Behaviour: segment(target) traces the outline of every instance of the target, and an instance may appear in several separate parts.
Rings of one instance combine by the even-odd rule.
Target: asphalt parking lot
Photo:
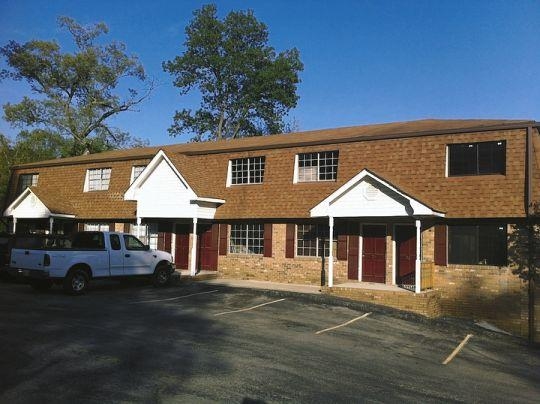
[[[26,285],[0,282],[0,402],[10,403],[43,402],[216,402],[246,403],[290,402],[537,402],[540,395],[540,353],[516,338],[491,332],[462,321],[424,321],[414,316],[404,316],[397,312],[291,293],[229,288],[203,283],[182,284],[164,289],[156,289],[143,282],[126,284],[108,283],[95,285],[88,294],[79,297],[65,296],[59,287],[39,294]],[[468,342],[451,358],[452,353],[468,335]]]

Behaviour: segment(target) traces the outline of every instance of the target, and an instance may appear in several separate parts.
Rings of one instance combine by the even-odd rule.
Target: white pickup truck
[[[65,291],[71,294],[81,294],[85,292],[91,279],[151,275],[156,286],[163,286],[168,284],[174,271],[173,259],[171,254],[163,251],[151,250],[134,236],[128,234],[112,232],[79,232],[73,237],[70,248],[19,249],[15,248],[11,251],[10,267],[8,271],[14,276],[26,278],[32,287],[38,290],[45,290],[49,288],[55,283],[62,284]]]

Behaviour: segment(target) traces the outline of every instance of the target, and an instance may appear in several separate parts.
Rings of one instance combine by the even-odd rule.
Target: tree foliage
[[[524,280],[540,281],[540,274],[538,270],[540,267],[540,205],[535,204],[532,209],[534,213],[530,220],[526,223],[512,226],[512,231],[509,236],[509,243],[508,258],[514,273]]]
[[[68,147],[64,139],[58,134],[40,130],[22,131],[17,137],[15,142],[0,133],[0,209],[4,206],[5,197],[6,197],[10,174],[10,167],[14,165],[27,163],[37,161],[54,159],[59,157],[64,153],[64,148]]]
[[[174,84],[183,95],[194,89],[199,91],[202,98],[200,108],[194,111],[187,109],[180,110],[175,113],[173,125],[169,129],[169,133],[173,136],[185,133],[195,133],[193,140],[198,141],[210,139],[215,140],[282,132],[286,128],[284,118],[290,109],[296,106],[298,99],[296,92],[300,72],[303,68],[297,48],[278,53],[268,44],[268,30],[265,24],[257,20],[252,11],[231,12],[221,21],[216,16],[217,10],[215,5],[207,5],[194,12],[194,17],[186,29],[185,53],[171,60],[163,63],[163,69],[174,77]]]
[[[124,44],[115,42],[105,45],[96,44],[96,40],[99,36],[108,32],[107,25],[101,23],[86,27],[80,25],[69,17],[59,17],[59,25],[69,31],[74,40],[76,49],[74,53],[62,52],[59,45],[54,41],[32,40],[23,44],[12,41],[0,48],[0,54],[6,59],[9,69],[5,69],[0,72],[0,78],[27,81],[35,98],[24,97],[20,103],[4,105],[5,119],[15,128],[31,131],[37,130],[36,135],[46,133],[60,135],[70,148],[63,148],[63,154],[76,155],[129,145],[130,135],[108,125],[108,119],[122,112],[131,110],[148,96],[153,84],[147,80],[143,67],[136,57],[127,55]],[[126,90],[123,96],[117,92],[121,80],[138,83],[143,88]]]

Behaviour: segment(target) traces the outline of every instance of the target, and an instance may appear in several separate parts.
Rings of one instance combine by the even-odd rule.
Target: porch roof
[[[444,217],[444,213],[436,210],[401,190],[368,169],[364,169],[310,210],[310,217],[325,217],[329,216],[336,217],[424,217],[428,216]]]
[[[24,218],[39,219],[53,217],[60,217],[73,218],[76,216],[71,213],[71,210],[67,201],[57,200],[54,196],[50,197],[45,193],[38,190],[34,187],[28,187],[5,209],[4,216],[10,216],[16,218]]]

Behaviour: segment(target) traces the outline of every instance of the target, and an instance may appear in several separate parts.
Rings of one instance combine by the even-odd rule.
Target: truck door
[[[120,276],[124,275],[124,252],[122,251],[120,237],[118,234],[110,234],[110,246],[111,246],[109,255],[110,257],[110,276]]]
[[[153,252],[139,240],[135,236],[124,234],[123,237],[125,246],[124,255],[124,273],[127,275],[141,275],[153,273],[153,269],[155,257]]]

